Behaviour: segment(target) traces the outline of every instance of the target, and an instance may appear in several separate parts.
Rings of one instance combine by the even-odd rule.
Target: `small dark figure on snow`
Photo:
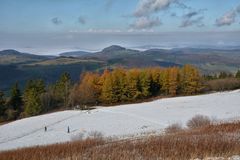
[[[45,133],[47,131],[47,127],[45,125],[44,130],[45,128]]]
[[[70,129],[68,125],[68,129],[67,132],[70,133]]]

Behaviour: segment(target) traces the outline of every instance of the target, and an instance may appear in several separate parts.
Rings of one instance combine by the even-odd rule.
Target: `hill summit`
[[[126,50],[126,48],[116,45],[111,45],[113,46],[110,46],[106,48],[103,49],[102,52],[107,52],[120,51]]]

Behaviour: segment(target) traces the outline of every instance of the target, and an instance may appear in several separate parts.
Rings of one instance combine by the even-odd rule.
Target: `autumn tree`
[[[97,101],[107,104],[113,104],[130,101],[134,101],[156,95],[161,94],[174,96],[178,94],[193,94],[198,93],[201,89],[201,76],[199,72],[194,66],[186,65],[181,69],[177,67],[167,68],[164,69],[160,68],[133,69],[128,70],[121,68],[114,69],[113,71],[105,70],[101,76],[97,74],[93,73],[86,73],[78,86],[75,86],[71,97],[78,97],[74,99],[81,100],[81,103],[93,105]]]
[[[139,70],[135,69],[131,69],[133,70],[129,70],[126,74],[127,90],[127,98],[129,101],[133,101],[137,99],[141,96],[140,85],[139,77],[140,73]]]
[[[75,106],[80,105],[79,96],[79,91],[78,87],[79,89],[79,84],[77,83],[75,84],[74,84],[70,92],[69,99],[69,106],[72,107],[77,107]]]
[[[120,68],[114,70],[110,73],[106,73],[102,75],[101,79],[102,83],[101,98],[102,102],[112,104],[112,103],[116,103],[127,100],[127,89],[126,74],[124,69]]]
[[[103,84],[106,79],[110,74],[110,71],[107,69],[105,69],[100,77],[99,81],[99,85],[102,86],[103,86]]]
[[[201,77],[199,71],[194,67],[190,65],[186,65],[182,68],[181,77],[181,89],[182,93],[188,95],[192,95],[200,92],[202,88]]]
[[[160,77],[159,84],[160,82],[161,89],[160,89],[162,94],[167,95],[169,94],[169,74],[168,69],[164,69],[161,74]]]
[[[112,90],[114,90],[114,87],[112,75],[110,72],[109,75],[105,77],[105,79],[102,86],[101,96],[101,100],[103,103],[107,103],[109,104],[113,103],[117,101],[114,94],[116,93]]]
[[[151,82],[151,77],[149,72],[146,71],[148,70],[143,70],[140,72],[139,79],[140,87],[141,97],[144,98],[149,97],[151,94],[150,90]]]
[[[99,85],[100,79],[100,78],[99,74],[95,73],[87,73],[85,74],[84,74],[81,81],[79,85],[76,89],[75,91],[77,95],[76,96],[77,99],[76,100],[78,104],[90,105],[94,105],[98,104],[101,91],[101,86]]]
[[[168,93],[172,96],[176,96],[178,91],[179,81],[179,69],[175,67],[173,67],[171,68],[168,69],[169,74],[168,72],[169,77],[167,78],[169,78],[168,83],[169,81],[168,86]]]
[[[160,93],[160,90],[162,86],[161,87],[160,79],[162,71],[162,69],[160,68],[152,68],[148,69],[148,72],[152,73],[151,74],[151,80],[152,80],[150,88],[152,95],[156,95]]]
[[[118,69],[113,70],[112,75],[113,91],[114,97],[114,101],[113,103],[125,101],[127,100],[127,88],[126,75],[125,70],[121,68],[116,68]]]

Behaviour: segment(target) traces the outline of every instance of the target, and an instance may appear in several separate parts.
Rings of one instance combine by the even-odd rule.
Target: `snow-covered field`
[[[240,90],[230,92],[216,93],[206,95],[182,97],[162,99],[151,102],[136,104],[124,105],[112,107],[97,107],[99,108],[88,112],[86,111],[73,111],[75,110],[59,112],[23,119],[1,126],[0,127],[0,150],[5,150],[28,146],[49,144],[68,141],[80,134],[86,136],[91,132],[98,131],[104,134],[104,136],[118,136],[123,137],[129,135],[138,135],[145,132],[150,132],[154,131],[161,132],[164,128],[173,123],[182,123],[184,126],[188,120],[197,114],[206,115],[212,118],[225,120],[234,119],[238,119],[240,116]],[[45,126],[47,126],[47,132],[43,131]],[[68,125],[70,129],[70,133],[67,133]]]

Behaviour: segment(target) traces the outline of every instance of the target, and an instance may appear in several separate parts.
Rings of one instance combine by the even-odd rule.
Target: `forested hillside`
[[[82,109],[89,109],[89,107],[97,105],[114,105],[126,103],[133,103],[147,101],[152,98],[161,97],[165,97],[183,95],[194,95],[202,93],[207,93],[211,91],[218,91],[231,90],[240,88],[240,70],[235,75],[222,72],[217,75],[202,75],[196,67],[190,65],[186,65],[182,67],[171,67],[167,68],[153,67],[138,69],[134,69],[119,68],[95,72],[84,72],[81,76],[76,72],[76,76],[80,77],[80,81],[74,82],[70,74],[66,72],[61,75],[57,80],[51,83],[46,83],[45,79],[29,79],[23,89],[21,89],[18,83],[13,83],[8,95],[4,94],[4,92],[0,91],[0,121],[8,121],[30,116],[33,116],[55,110],[71,108],[78,106]]]

